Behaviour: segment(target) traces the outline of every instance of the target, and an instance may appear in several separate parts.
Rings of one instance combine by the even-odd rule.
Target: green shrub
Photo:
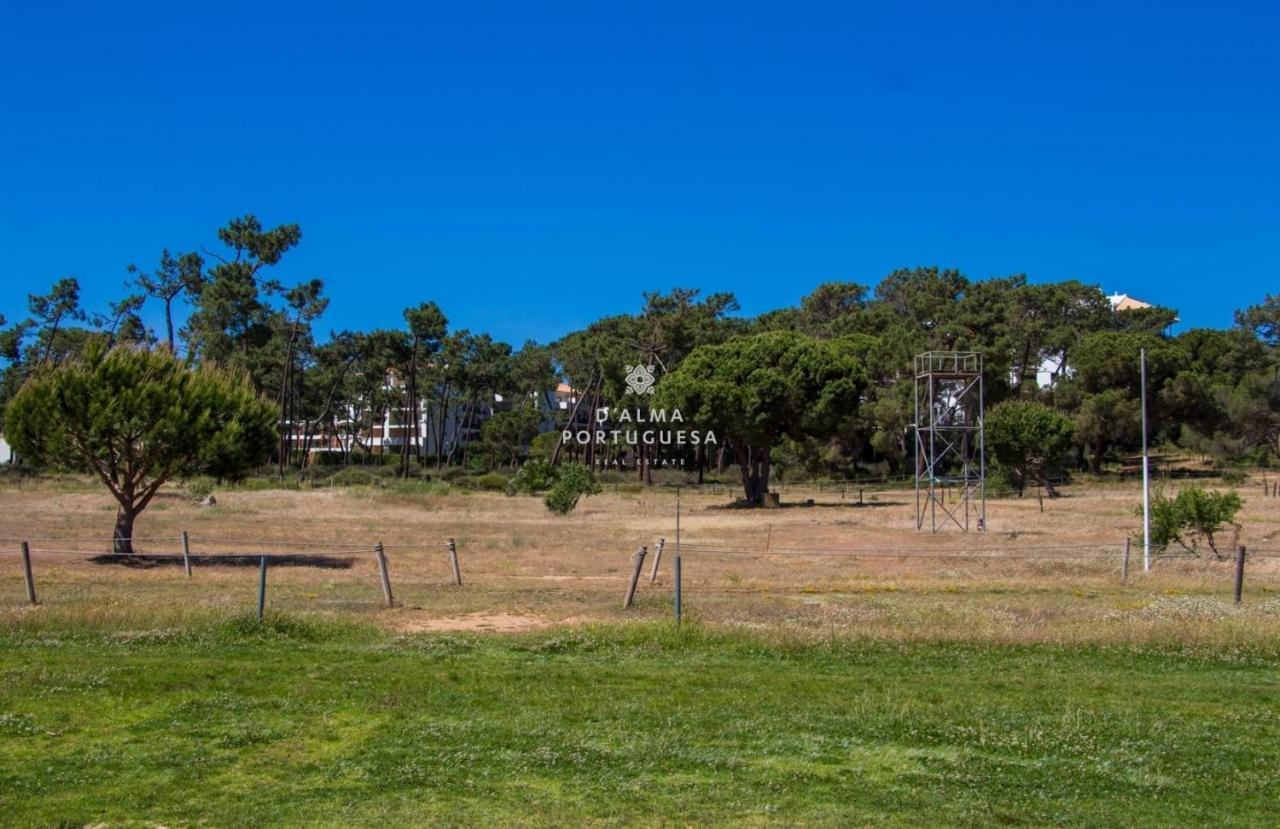
[[[446,482],[452,482],[466,476],[467,472],[466,468],[459,466],[449,466],[439,471],[439,477]]]
[[[317,465],[312,465],[298,471],[297,475],[300,480],[315,482],[324,482],[339,470],[336,468],[330,468]]]
[[[1162,547],[1175,542],[1192,553],[1198,553],[1199,541],[1203,540],[1218,558],[1223,558],[1218,550],[1215,537],[1225,526],[1233,527],[1238,534],[1240,527],[1234,520],[1243,503],[1240,497],[1235,491],[1225,493],[1190,486],[1171,498],[1157,492],[1151,499],[1151,540]],[[1141,514],[1140,504],[1137,512]]]
[[[184,487],[188,495],[195,500],[203,500],[212,494],[214,490],[214,481],[208,477],[203,476],[190,479],[186,482]]]
[[[1005,480],[1020,493],[1028,483],[1043,483],[1051,496],[1055,494],[1047,474],[1058,468],[1062,455],[1070,448],[1073,432],[1072,422],[1058,411],[1038,402],[1021,400],[1009,400],[994,406],[984,420],[986,448],[1004,472]]]
[[[540,433],[531,441],[529,453],[530,457],[536,457],[547,461],[551,460],[560,441],[560,434],[555,430]]]
[[[1245,480],[1245,474],[1242,470],[1236,469],[1225,469],[1221,475],[1221,480],[1225,483],[1235,485],[1243,484]]]
[[[611,469],[602,471],[598,476],[598,480],[602,483],[611,484],[619,484],[631,480],[631,476],[621,471]]]
[[[496,472],[490,472],[475,479],[475,483],[478,488],[487,491],[506,491],[509,479],[503,474]]]
[[[649,477],[655,485],[681,485],[692,482],[690,476],[681,469],[670,467],[650,468]],[[793,469],[788,480],[792,482],[802,480],[803,476],[797,475]],[[623,473],[625,479],[636,480],[635,476]]]
[[[331,484],[337,486],[368,485],[374,482],[375,476],[369,471],[354,467],[348,467],[335,473],[328,479]]]
[[[531,494],[548,489],[554,485],[556,478],[555,470],[546,459],[538,457],[533,457],[520,466],[516,473],[511,479],[507,487],[507,493],[513,495],[517,493]]]
[[[988,497],[1002,497],[1014,495],[1021,497],[1024,489],[1020,481],[1015,482],[1010,475],[1008,470],[997,464],[988,465],[985,490]]]
[[[552,487],[545,499],[546,507],[555,514],[566,515],[575,508],[581,496],[600,493],[601,489],[595,475],[588,469],[580,464],[567,464],[561,469],[556,482]]]
[[[0,465],[0,482],[6,481],[20,483],[29,479],[33,480],[39,477],[39,470],[33,467],[22,464],[5,463]]]

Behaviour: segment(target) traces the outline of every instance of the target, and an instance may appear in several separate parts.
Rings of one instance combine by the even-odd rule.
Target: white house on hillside
[[[1038,387],[1043,388],[1050,387],[1062,371],[1063,354],[1053,354],[1044,357],[1037,371],[1036,379]],[[1107,296],[1113,313],[1154,308],[1154,305],[1124,293],[1116,293]],[[1071,374],[1070,367],[1066,367],[1065,374]]]

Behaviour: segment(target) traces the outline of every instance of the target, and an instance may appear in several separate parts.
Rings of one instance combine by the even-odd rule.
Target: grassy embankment
[[[1141,646],[808,642],[693,626],[678,630],[663,624],[552,629],[514,637],[390,634],[368,626],[298,616],[276,617],[266,625],[211,616],[177,627],[128,628],[126,624],[33,617],[0,627],[0,823],[6,826],[121,825],[299,826],[618,823],[896,825],[1276,825],[1280,810],[1280,649],[1260,643],[1234,650]]]

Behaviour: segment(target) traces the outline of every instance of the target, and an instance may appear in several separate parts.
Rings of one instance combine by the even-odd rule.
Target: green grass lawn
[[[679,630],[659,625],[556,630],[517,637],[393,636],[366,628],[286,616],[259,628],[252,621],[210,622],[189,629],[124,632],[89,626],[13,624],[0,631],[0,826],[401,826],[471,824],[803,824],[840,826],[1159,825],[1275,826],[1280,822],[1280,656],[1264,647],[1223,654],[1132,648],[926,644],[802,644],[690,626]]]

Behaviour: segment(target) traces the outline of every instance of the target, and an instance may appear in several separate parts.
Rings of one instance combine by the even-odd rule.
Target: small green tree
[[[1043,484],[1051,496],[1056,494],[1048,478],[1048,472],[1053,469],[1061,455],[1070,447],[1073,433],[1072,423],[1068,418],[1047,406],[1034,401],[1010,400],[993,407],[986,416],[984,424],[986,445],[998,462],[1012,474],[1012,481],[1020,492],[1029,479]]]
[[[1202,538],[1217,558],[1221,558],[1214,536],[1226,526],[1230,526],[1238,532],[1240,527],[1234,520],[1242,505],[1242,500],[1236,492],[1219,492],[1191,486],[1172,498],[1157,492],[1151,500],[1151,540],[1162,547],[1175,542],[1192,553],[1198,553],[1198,542]],[[1141,514],[1140,505],[1136,510]]]
[[[1108,450],[1117,443],[1130,443],[1136,440],[1141,428],[1141,412],[1139,400],[1120,389],[1108,389],[1097,393],[1086,395],[1074,419],[1074,433],[1076,442],[1089,454],[1091,472],[1101,473]]]
[[[245,373],[206,366],[191,370],[170,351],[91,346],[82,357],[36,373],[23,385],[6,410],[7,439],[31,464],[67,467],[96,475],[118,501],[117,516],[112,538],[114,552],[131,554],[134,521],[168,479],[202,474],[232,480],[267,458],[276,438],[274,407],[255,394]]]
[[[550,511],[560,515],[565,515],[574,510],[581,496],[600,493],[601,488],[594,474],[583,465],[574,463],[561,466],[557,479],[545,499],[545,504]]]
[[[522,464],[507,485],[507,493],[513,495],[518,493],[531,494],[548,489],[553,486],[556,480],[556,471],[544,457],[531,457]]]
[[[772,449],[784,438],[796,440],[831,438],[857,411],[866,379],[862,364],[844,343],[816,339],[789,331],[772,331],[695,349],[679,368],[663,378],[657,389],[655,406],[680,410],[683,417],[717,434],[717,441],[728,438],[738,462],[746,504],[762,506],[769,488]]]
[[[481,441],[483,449],[494,464],[504,463],[515,469],[521,456],[534,438],[538,435],[539,426],[542,416],[538,410],[527,408],[495,413],[481,428]]]

